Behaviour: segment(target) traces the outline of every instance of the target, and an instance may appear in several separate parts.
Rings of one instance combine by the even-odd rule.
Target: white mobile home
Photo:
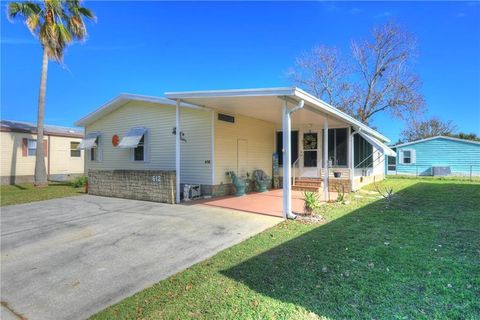
[[[179,202],[183,184],[200,185],[203,195],[224,195],[232,192],[231,179],[226,173],[232,171],[242,177],[256,170],[262,170],[279,181],[282,176],[286,199],[291,188],[302,188],[305,179],[316,182],[326,191],[333,186],[347,187],[347,190],[355,190],[364,184],[384,177],[385,155],[395,156],[394,152],[384,144],[390,141],[379,133],[335,108],[297,88],[269,88],[263,89],[229,90],[166,93],[164,98],[122,94],[77,122],[76,125],[86,127],[86,137],[80,147],[87,150],[86,170],[97,175],[102,171],[118,171],[123,178],[132,172],[146,174],[152,172],[151,181],[173,179],[174,192],[166,194],[174,196],[175,202]],[[173,176],[157,178],[157,172],[170,172]],[[114,194],[127,194],[133,191],[113,190]],[[284,200],[286,211],[288,211],[288,200]],[[107,189],[107,183],[102,188]]]

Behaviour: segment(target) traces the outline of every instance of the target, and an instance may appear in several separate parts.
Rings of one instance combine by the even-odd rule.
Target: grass
[[[74,188],[68,183],[58,183],[50,182],[48,187],[40,188],[35,188],[32,184],[12,185],[4,185],[0,186],[0,206],[11,205],[58,198],[83,194],[84,188]]]
[[[213,257],[163,281],[93,316],[93,319],[476,319],[480,314],[480,244],[478,231],[480,227],[480,184],[456,181],[401,179],[390,178],[380,184],[394,188],[395,194],[391,205],[371,193],[363,193],[362,198],[352,196],[348,205],[336,203],[322,209],[329,222],[318,226],[289,220],[222,252]]]

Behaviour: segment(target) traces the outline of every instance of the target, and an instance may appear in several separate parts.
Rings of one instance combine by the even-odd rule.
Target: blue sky
[[[50,62],[47,89],[46,123],[71,126],[77,120],[121,92],[155,95],[170,91],[270,87],[291,85],[284,74],[293,65],[295,57],[317,44],[337,46],[347,54],[351,39],[367,38],[373,26],[392,20],[402,25],[417,36],[419,43],[417,70],[424,83],[422,90],[429,108],[428,115],[435,115],[445,120],[452,120],[461,131],[480,133],[480,2],[295,2],[199,2],[121,2],[85,1],[86,5],[95,11],[99,21],[88,24],[89,38],[87,42],[69,47],[66,53],[64,67]],[[6,2],[1,2],[1,115],[3,119],[35,121],[42,49],[20,21],[9,23],[5,14]],[[396,142],[404,123],[381,115],[373,123],[380,131]]]

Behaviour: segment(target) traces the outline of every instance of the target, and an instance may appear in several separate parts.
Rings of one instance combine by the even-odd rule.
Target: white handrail
[[[303,156],[303,154],[302,154],[293,162],[292,167],[292,186],[295,186],[296,176],[296,172],[295,167],[298,163],[299,161]]]

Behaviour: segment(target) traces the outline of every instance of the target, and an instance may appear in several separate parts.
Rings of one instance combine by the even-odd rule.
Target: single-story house
[[[480,142],[445,136],[437,136],[400,144],[393,146],[392,149],[396,150],[398,156],[395,158],[389,158],[386,168],[387,174],[393,174],[430,176],[461,175],[465,176],[474,175],[480,175]]]
[[[1,148],[1,184],[33,183],[37,141],[36,132],[37,134],[36,125],[33,123],[5,120],[0,120],[0,126]],[[76,176],[84,174],[84,162],[83,151],[76,149],[84,136],[82,129],[48,125],[44,125],[44,133],[45,163],[49,180],[55,180],[62,181],[70,179]]]
[[[166,93],[165,98],[126,94],[121,94],[74,124],[85,127],[86,136],[79,147],[86,150],[86,167],[89,177],[89,193],[179,203],[185,184],[199,187],[202,196],[214,196],[231,194],[233,190],[230,170],[243,177],[251,176],[253,170],[262,170],[273,178],[275,187],[284,187],[284,215],[290,214],[291,188],[307,188],[317,184],[326,192],[332,188],[343,188],[347,191],[355,190],[365,184],[384,177],[385,155],[396,155],[386,144],[390,141],[386,137],[341,111],[296,87],[277,88],[203,91]]]

